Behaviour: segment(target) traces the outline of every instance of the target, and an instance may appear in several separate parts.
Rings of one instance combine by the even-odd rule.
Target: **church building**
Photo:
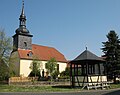
[[[22,76],[27,77],[30,73],[31,72],[30,65],[33,61],[34,58],[37,58],[41,63],[40,68],[40,72],[41,74],[43,70],[45,74],[43,75],[46,75],[47,69],[46,71],[45,65],[51,58],[55,58],[57,62],[57,68],[59,71],[60,72],[64,71],[67,66],[67,61],[63,54],[61,53],[56,49],[52,47],[43,46],[35,44],[32,44],[32,38],[33,36],[26,27],[26,17],[24,11],[24,2],[23,2],[21,14],[19,19],[20,23],[19,24],[19,28],[16,29],[15,34],[13,37],[13,44],[14,48],[11,54],[11,57],[15,58],[15,61],[13,62],[15,71],[17,75],[18,76]]]

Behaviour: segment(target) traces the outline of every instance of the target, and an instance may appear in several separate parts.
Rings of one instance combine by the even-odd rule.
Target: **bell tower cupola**
[[[15,51],[19,49],[30,49],[31,51],[32,47],[32,39],[33,35],[31,35],[29,31],[26,27],[26,20],[27,20],[25,15],[24,6],[24,0],[22,2],[22,9],[19,19],[19,26],[16,30],[15,33],[16,33],[13,37],[13,44],[14,48],[13,51]]]

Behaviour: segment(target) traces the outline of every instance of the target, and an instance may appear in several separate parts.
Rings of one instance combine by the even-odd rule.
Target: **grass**
[[[118,84],[111,84],[111,89],[120,88],[120,83]]]
[[[0,92],[63,92],[74,91],[78,91],[81,89],[75,89],[68,87],[59,87],[45,86],[24,86],[12,85],[8,86],[10,85],[0,85]]]
[[[25,85],[27,86],[23,85],[25,86],[21,85],[23,86],[18,85],[20,86],[16,85],[9,85],[11,86],[7,85],[2,85],[4,84],[0,85],[0,92],[64,92],[77,91],[81,91],[80,87],[79,89],[75,88],[71,88],[70,86],[52,86],[54,87],[50,86],[29,86]],[[111,89],[120,88],[120,84],[111,84]]]

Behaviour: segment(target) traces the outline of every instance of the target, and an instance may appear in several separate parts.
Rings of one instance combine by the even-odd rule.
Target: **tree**
[[[105,68],[107,75],[110,75],[110,77],[114,77],[114,82],[117,82],[115,81],[116,77],[116,76],[120,75],[120,40],[118,36],[115,31],[110,31],[107,36],[108,41],[104,42],[103,43],[103,48],[102,49],[105,55],[104,56],[106,61]]]
[[[9,69],[7,65],[3,63],[1,63],[0,66],[0,81],[7,80],[8,80],[9,74]]]
[[[60,74],[61,77],[64,78],[69,78],[70,74],[70,67],[66,67],[65,71],[62,71]]]
[[[12,41],[10,37],[6,37],[4,30],[0,30],[0,62],[3,62],[7,64],[9,61],[10,56],[12,48]]]
[[[6,37],[6,35],[3,29],[1,29],[0,32],[0,79],[3,80],[8,79],[8,78],[10,75],[9,71],[10,61],[10,56],[12,49],[12,39],[10,37]]]
[[[41,76],[40,73],[40,61],[36,59],[33,59],[32,63],[31,63],[29,68],[32,70],[29,76],[32,76],[36,77],[36,76],[40,77]]]
[[[51,79],[52,79],[54,75],[57,71],[57,62],[55,58],[51,58],[46,64],[46,68],[48,72],[49,74],[50,72]]]

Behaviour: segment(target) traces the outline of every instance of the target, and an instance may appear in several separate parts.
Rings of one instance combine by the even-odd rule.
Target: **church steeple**
[[[13,36],[13,46],[16,48],[12,51],[15,51],[19,49],[27,49],[31,50],[32,48],[32,39],[33,35],[30,34],[28,29],[26,27],[26,18],[24,10],[24,0],[22,2],[22,10],[20,15],[19,20],[20,21],[19,26],[16,30],[15,32],[17,33]]]

